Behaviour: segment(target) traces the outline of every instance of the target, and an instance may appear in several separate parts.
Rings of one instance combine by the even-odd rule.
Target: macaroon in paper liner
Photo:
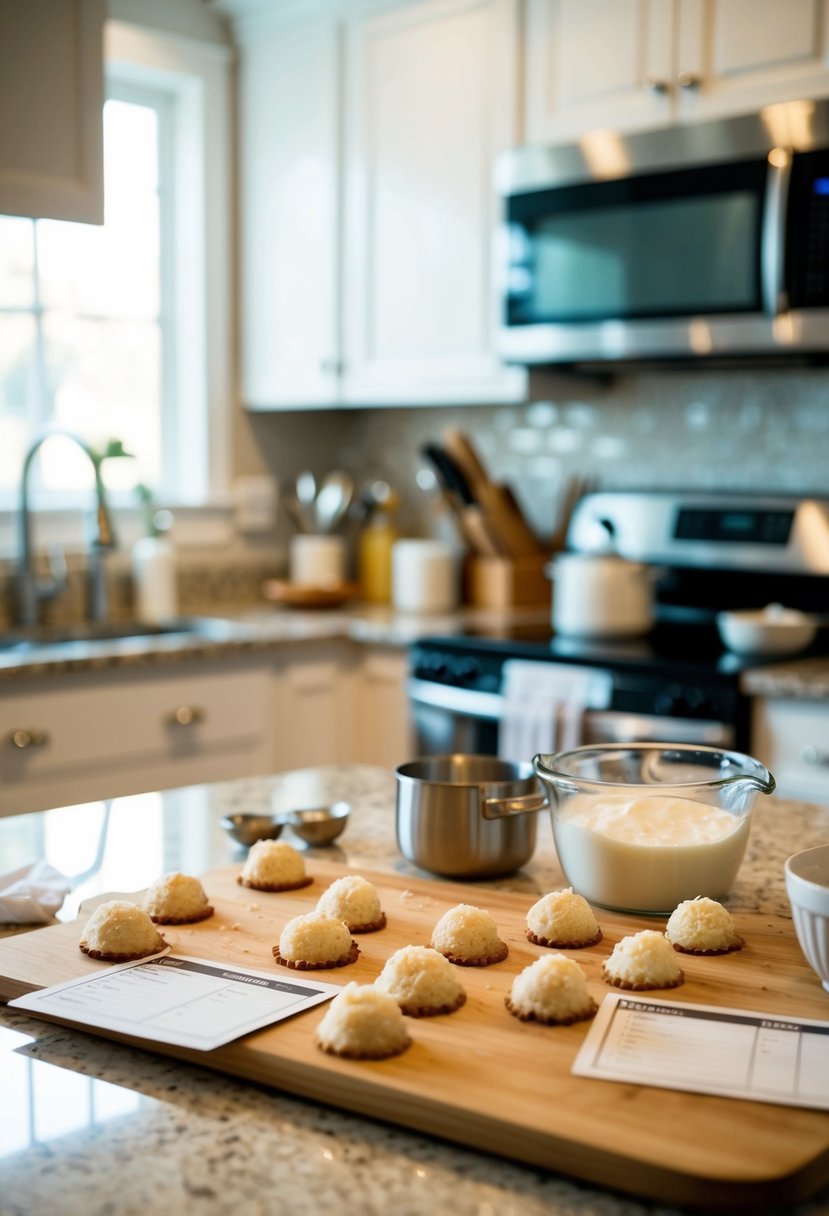
[[[191,916],[183,917],[162,916],[150,914],[150,918],[155,924],[166,925],[181,925],[198,923],[213,916],[215,909],[208,904],[203,910]]]
[[[412,1040],[409,1036],[406,1041],[391,1048],[373,1051],[365,1051],[337,1050],[331,1046],[323,1044],[317,1036],[315,1042],[318,1048],[327,1054],[341,1058],[353,1060],[381,1060],[401,1055],[412,1045]]]
[[[314,880],[312,876],[307,875],[302,879],[292,883],[284,884],[262,884],[258,883],[254,880],[246,879],[240,874],[237,878],[237,883],[247,888],[263,892],[276,893],[298,890],[308,886],[312,884]]]
[[[527,939],[532,943],[546,948],[563,949],[579,949],[593,946],[599,944],[602,940],[603,936],[601,928],[592,938],[575,941],[568,941],[553,939],[548,939],[538,935],[528,928],[526,932]]]
[[[353,940],[347,956],[334,961],[310,962],[303,960],[288,960],[281,955],[278,946],[272,947],[272,953],[276,963],[297,970],[320,970],[338,968],[346,966],[356,962],[360,952],[358,944]]]
[[[602,964],[602,976],[606,983],[621,990],[632,991],[651,991],[672,989],[682,985],[685,980],[684,972],[680,971],[679,976],[673,980],[657,983],[635,983],[610,976],[605,964]]]
[[[741,950],[745,944],[744,939],[740,938],[735,942],[722,947],[712,948],[698,948],[686,946],[675,942],[671,942],[673,949],[678,952],[689,955],[706,956],[711,956],[722,955]]]
[[[82,940],[79,944],[79,948],[82,952],[93,960],[114,963],[126,963],[150,957],[170,948],[166,940],[160,935],[160,942],[148,950],[136,952],[107,952],[91,948]]]
[[[365,924],[351,924],[344,922],[351,933],[360,934],[366,934],[379,931],[386,927],[387,921],[385,913],[381,913],[380,917],[373,922]]]
[[[543,1025],[552,1026],[567,1026],[594,1017],[598,1008],[597,1004],[591,997],[589,1005],[584,1010],[560,1017],[551,1016],[545,1017],[534,1012],[521,1010],[514,1006],[508,994],[505,998],[505,1004],[511,1015],[521,1021],[533,1021]]]
[[[499,948],[495,954],[474,958],[460,956],[440,950],[430,942],[430,946],[454,965],[468,967],[484,967],[502,962],[508,957],[509,951],[507,943],[501,942]]]

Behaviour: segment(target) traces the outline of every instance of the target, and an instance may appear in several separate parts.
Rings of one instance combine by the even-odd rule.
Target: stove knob
[[[654,703],[656,713],[661,716],[679,716],[679,712],[683,707],[683,690],[681,686],[673,684],[655,696]]]
[[[452,665],[450,674],[454,682],[460,685],[468,685],[477,677],[480,671],[479,663],[475,659],[469,658],[465,658],[458,661]]]

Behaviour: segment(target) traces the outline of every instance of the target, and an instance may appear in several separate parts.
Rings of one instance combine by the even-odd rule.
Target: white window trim
[[[181,504],[199,505],[226,500],[230,489],[229,451],[234,390],[232,363],[232,275],[231,48],[116,21],[109,21],[105,31],[105,66],[120,79],[154,83],[177,95],[177,119],[182,125],[178,145],[188,150],[176,165],[177,188],[184,204],[179,210],[175,235],[176,256],[189,279],[185,301],[181,292],[174,304],[174,330],[177,342],[177,440],[180,452],[199,444],[198,460],[178,462],[189,479],[179,486]],[[192,313],[193,292],[200,301],[196,317]],[[203,218],[194,224],[192,215]]]
[[[179,258],[189,277],[188,304],[177,298],[173,326],[177,340],[176,379],[172,389],[177,401],[175,435],[171,437],[181,451],[193,450],[198,458],[178,462],[187,479],[180,483],[177,500],[163,503],[175,508],[177,541],[183,544],[227,544],[233,535],[230,460],[232,412],[235,396],[233,373],[233,333],[231,97],[232,48],[119,21],[108,21],[105,28],[105,70],[120,82],[153,83],[176,96],[178,118],[189,154],[176,164],[177,184],[185,200],[174,239]],[[80,550],[85,544],[84,510],[47,510],[38,512],[38,548],[54,544]],[[16,510],[0,512],[0,556],[16,557]],[[115,510],[127,527],[118,535],[122,547],[129,543],[135,512]],[[199,304],[193,316],[194,287]],[[203,219],[193,223],[193,210]]]

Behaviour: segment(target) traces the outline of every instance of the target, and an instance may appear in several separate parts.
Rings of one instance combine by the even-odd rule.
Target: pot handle
[[[483,818],[491,820],[503,818],[513,815],[536,812],[549,809],[549,804],[545,795],[540,793],[535,793],[509,798],[488,797],[483,798],[481,803]]]

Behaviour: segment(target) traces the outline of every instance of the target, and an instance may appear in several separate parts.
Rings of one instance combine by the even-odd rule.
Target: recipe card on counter
[[[604,1000],[572,1067],[573,1074],[610,1081],[628,1082],[735,1098],[829,1110],[829,1022],[797,1018],[777,1018],[766,1014],[728,1008],[609,994]]]
[[[142,960],[108,967],[100,972],[36,991],[10,1001],[9,1005],[41,1015],[153,1041],[203,1051],[210,1050],[332,998],[340,991],[339,985],[296,978],[283,979],[265,972],[166,952]]]

